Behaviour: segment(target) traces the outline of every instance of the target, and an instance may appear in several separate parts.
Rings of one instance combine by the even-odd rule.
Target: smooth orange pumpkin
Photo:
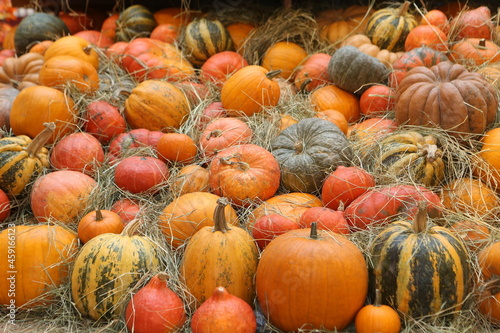
[[[262,58],[261,66],[267,69],[268,71],[281,70],[280,77],[288,80],[292,80],[297,67],[304,61],[308,54],[303,47],[293,42],[283,41],[271,45]]]
[[[79,239],[84,243],[95,237],[104,233],[112,233],[119,234],[123,231],[124,227],[123,221],[118,214],[112,211],[108,210],[102,210],[98,209],[91,212],[82,217],[78,224],[78,228],[77,230]]]
[[[335,85],[330,84],[319,88],[313,91],[310,95],[310,102],[314,109],[318,112],[330,109],[336,110],[343,113],[349,123],[357,121],[360,116],[359,98],[354,94],[342,89]]]
[[[171,190],[175,196],[179,196],[187,193],[196,192],[208,192],[210,187],[209,184],[209,171],[205,168],[199,165],[195,164],[191,164],[183,167],[178,171],[178,173],[171,177],[170,182],[171,182],[170,186]]]
[[[76,36],[66,36],[58,39],[47,49],[44,55],[45,61],[55,56],[64,55],[68,55],[76,57],[86,61],[92,64],[97,70],[99,67],[99,57],[97,53],[93,48],[90,42],[80,37]]]
[[[188,164],[194,162],[195,158],[197,154],[197,148],[196,144],[192,138],[188,135],[183,133],[164,133],[160,138],[156,146],[159,158],[166,162],[175,162],[183,164]]]

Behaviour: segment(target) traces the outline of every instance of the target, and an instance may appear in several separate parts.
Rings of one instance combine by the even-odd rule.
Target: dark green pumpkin
[[[361,94],[372,85],[381,83],[385,83],[389,75],[389,71],[385,65],[378,59],[362,52],[358,48],[348,45],[337,50],[332,56],[329,62],[327,70],[333,84],[352,93]]]
[[[349,166],[352,155],[348,140],[344,134],[336,125],[329,121],[319,118],[313,117],[304,119],[284,129],[271,143],[271,152],[279,163],[281,171],[281,185],[286,189],[292,192],[302,192],[311,193],[319,190],[326,176],[340,165]]]
[[[404,45],[406,38],[410,31],[418,25],[418,23],[414,15],[408,12],[411,2],[406,0],[400,7],[390,7],[377,10],[371,15],[367,23],[366,30],[366,34],[371,40],[373,44],[378,46],[381,49],[386,49],[393,52],[405,51]]]
[[[152,12],[142,5],[132,5],[121,12],[116,22],[116,41],[121,41],[128,42],[137,37],[149,37],[152,31],[157,25]]]
[[[459,313],[469,290],[470,271],[468,253],[463,242],[448,229],[438,226],[427,227],[426,205],[421,205],[413,222],[401,221],[393,222],[376,237],[370,250],[369,268],[370,282],[370,291],[374,293],[376,289],[380,289],[384,304],[390,305],[401,313],[412,318],[443,319],[451,319]]]
[[[365,154],[364,163],[367,170],[379,175],[377,183],[392,183],[400,181],[407,181],[425,186],[437,186],[443,180],[445,166],[442,158],[443,152],[438,146],[437,140],[435,136],[429,135],[425,136],[415,131],[401,131],[389,135],[368,148],[368,154]]]
[[[233,42],[229,33],[220,21],[202,18],[193,21],[188,24],[185,31],[183,43],[190,60],[195,66],[201,66],[210,56],[223,51],[233,50]]]
[[[37,42],[40,42],[46,40],[55,40],[70,33],[66,24],[59,18],[53,15],[41,12],[39,13],[35,13],[24,18],[19,24],[14,35],[14,42],[16,53],[19,56],[29,51],[29,48]]]

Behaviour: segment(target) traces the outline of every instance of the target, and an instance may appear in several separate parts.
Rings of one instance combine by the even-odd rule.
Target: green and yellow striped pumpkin
[[[370,17],[367,23],[366,30],[366,34],[371,40],[373,44],[378,46],[381,49],[386,49],[389,51],[396,52],[405,51],[404,46],[406,38],[409,32],[418,25],[418,23],[414,15],[408,12],[411,2],[407,1],[398,8],[390,7],[377,10]]]
[[[379,181],[383,183],[392,183],[395,181],[410,181],[425,186],[437,186],[444,178],[445,163],[442,159],[443,151],[438,147],[436,137],[431,135],[423,135],[415,131],[402,131],[387,136],[382,140],[374,144],[369,150],[369,154],[365,155],[365,161],[367,169],[380,175],[384,180]]]
[[[114,40],[128,42],[137,37],[149,37],[152,31],[157,25],[152,12],[142,5],[132,5],[121,12],[116,22],[116,36]]]
[[[120,316],[126,305],[132,289],[145,274],[153,274],[160,269],[160,262],[155,244],[147,237],[133,234],[140,224],[140,220],[134,220],[127,225],[121,234],[106,233],[90,239],[82,248],[75,260],[71,278],[71,288],[72,298],[78,311],[84,316],[89,317],[95,320],[115,318]]]
[[[384,304],[388,304],[403,314],[415,318],[430,317],[451,318],[458,314],[461,309],[465,298],[468,292],[469,274],[468,253],[462,241],[453,235],[451,231],[443,227],[437,226],[428,227],[425,205],[420,205],[419,210],[413,222],[401,221],[393,222],[376,237],[370,251],[369,269],[370,281],[370,291],[374,293],[377,288],[381,290]]]
[[[44,167],[49,167],[49,162],[48,151],[44,146],[51,137],[55,128],[55,123],[45,123],[46,128],[33,139],[25,135],[21,135],[13,137],[7,137],[0,139],[0,188],[10,196],[16,196],[22,193],[27,185],[42,171]]]
[[[210,56],[223,51],[233,50],[233,42],[231,36],[219,20],[210,20],[203,18],[191,22],[187,25],[184,36],[184,46],[189,56],[190,61],[197,66],[201,66]]]

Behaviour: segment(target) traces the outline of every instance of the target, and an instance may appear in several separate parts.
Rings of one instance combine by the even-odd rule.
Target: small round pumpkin
[[[454,43],[451,48],[450,59],[469,68],[475,68],[484,64],[492,64],[500,62],[500,46],[490,40],[475,38],[466,38]]]
[[[183,164],[188,164],[194,162],[197,154],[197,147],[195,143],[192,138],[188,135],[183,133],[164,133],[160,138],[157,143],[156,148],[159,158],[166,162],[178,163]]]
[[[297,68],[296,73],[294,79],[294,84],[297,90],[301,90],[305,91],[310,92],[319,87],[330,83],[329,75],[327,70],[331,55],[324,53],[314,53],[305,59],[304,63]]]
[[[307,56],[307,53],[303,47],[295,43],[286,41],[282,41],[271,45],[265,53],[262,58],[261,66],[265,68],[269,71],[277,70],[281,70],[279,76],[287,80],[292,80],[299,65],[304,61]]]
[[[349,123],[356,122],[360,117],[360,111],[359,98],[353,93],[345,90],[333,84],[329,84],[318,88],[311,92],[310,97],[309,95],[311,106],[318,112],[329,110],[336,110],[342,113]]]
[[[356,314],[355,323],[356,332],[361,333],[371,333],[375,332],[394,333],[399,333],[401,328],[401,320],[398,313],[390,306],[381,304],[381,294],[379,289],[376,289],[375,302],[365,306]]]
[[[120,188],[134,194],[148,193],[154,193],[158,191],[161,185],[163,185],[167,182],[169,175],[169,169],[166,163],[155,157],[141,156],[129,156],[120,161],[115,169],[114,178],[115,184]]]
[[[124,224],[122,220],[118,214],[112,211],[98,209],[91,212],[82,217],[78,224],[78,236],[82,243],[86,243],[91,239],[99,235],[106,233],[111,233],[120,234],[124,228]]]
[[[126,131],[126,121],[119,111],[117,106],[112,105],[104,100],[90,102],[87,106],[86,111],[83,116],[85,121],[84,126],[84,130],[95,137],[102,145],[108,145],[113,138]]]
[[[149,37],[152,31],[157,25],[152,12],[143,5],[137,4],[128,7],[121,12],[117,20],[116,19],[115,41],[123,41],[128,42],[137,37]]]
[[[188,193],[197,192],[208,192],[210,187],[209,182],[209,171],[205,168],[199,165],[195,164],[191,164],[183,167],[175,175],[170,178],[170,187],[173,193],[178,196]]]

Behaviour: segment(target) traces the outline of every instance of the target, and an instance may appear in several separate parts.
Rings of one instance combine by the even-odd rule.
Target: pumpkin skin
[[[250,116],[261,111],[267,107],[273,107],[277,105],[280,97],[280,85],[272,78],[279,74],[279,71],[268,72],[264,67],[254,65],[250,65],[242,68],[234,73],[224,84],[221,91],[221,100],[223,108],[226,109],[229,116],[239,116],[243,115]]]
[[[2,65],[0,68],[0,83],[6,83],[20,91],[29,86],[35,86],[40,84],[39,77],[39,73],[42,66],[43,66],[44,60],[42,55],[34,53],[28,53],[18,57],[9,57],[4,60]]]
[[[248,62],[240,54],[233,51],[222,51],[211,56],[201,67],[199,77],[202,82],[211,82],[221,89],[223,84],[227,79],[228,77],[238,70],[248,65]]]
[[[196,164],[191,164],[183,167],[179,170],[179,172],[170,178],[170,187],[173,193],[178,196],[188,193],[197,192],[208,192],[210,187],[209,182],[209,171],[205,168]]]
[[[79,238],[83,244],[87,242],[91,239],[97,236],[105,233],[109,233],[120,234],[124,228],[124,224],[120,216],[116,213],[112,211],[106,210],[102,210],[98,209],[87,214],[79,221],[77,230]]]
[[[358,121],[360,117],[360,111],[359,98],[353,93],[332,84],[317,88],[310,93],[310,102],[313,108],[318,112],[328,110],[336,110],[342,113],[349,123]]]
[[[92,64],[97,71],[99,68],[99,57],[98,53],[94,50],[93,46],[86,40],[80,37],[76,36],[66,36],[56,40],[47,50],[44,55],[44,60],[47,61],[52,57],[64,55],[77,57]]]
[[[366,30],[366,35],[371,38],[372,43],[378,46],[382,49],[386,49],[390,51],[404,51],[404,46],[405,40],[409,32],[418,25],[416,18],[408,12],[411,2],[406,0],[399,8],[393,8],[389,7],[377,10],[370,17],[367,23]]]
[[[65,23],[59,18],[54,15],[41,12],[35,13],[24,18],[19,24],[15,31],[14,42],[16,54],[21,55],[27,52],[31,43],[36,41],[55,40],[64,35],[69,34],[69,30]]]
[[[61,137],[74,131],[78,119],[76,118],[77,110],[74,102],[71,97],[56,89],[43,86],[33,86],[22,90],[13,102],[10,115],[10,125],[15,135],[26,135],[33,138],[41,132],[45,128],[43,124],[53,122],[57,125],[52,135],[47,142],[52,144],[56,139]],[[38,110],[38,112],[32,112],[32,110]]]
[[[217,201],[220,197],[214,194],[206,192],[193,192],[182,195],[175,199],[165,207],[160,215],[158,224],[167,241],[172,247],[177,248],[184,244],[190,238],[202,228],[208,226],[213,226],[213,218],[215,209],[217,205]],[[225,216],[228,223],[235,225],[239,222],[235,211],[229,204],[225,209]]]
[[[110,208],[111,211],[118,214],[122,220],[124,225],[126,225],[136,218],[139,214],[141,210],[141,206],[139,202],[135,200],[128,198],[123,198],[114,202]]]
[[[380,60],[362,52],[357,48],[350,45],[346,45],[337,50],[332,56],[328,65],[328,71],[331,82],[339,87],[352,93],[361,94],[371,85],[379,83],[384,84],[389,72],[387,68]]]
[[[163,184],[164,186],[169,177],[170,172],[166,163],[155,157],[143,156],[129,156],[120,161],[116,167],[114,177],[115,184],[120,188],[134,194],[154,193],[158,191]]]
[[[166,163],[170,162],[174,163],[185,164],[193,163],[197,155],[197,148],[196,144],[192,138],[188,135],[183,133],[164,133],[156,145],[156,150],[158,153],[158,157]]]
[[[251,144],[242,144],[225,149],[219,152],[211,162],[209,168],[209,181],[212,192],[217,195],[226,197],[234,204],[240,206],[247,206],[253,203],[267,200],[273,196],[278,190],[280,183],[280,168],[276,159],[269,151],[257,145]]]
[[[363,307],[356,316],[355,321],[356,333],[370,333],[374,332],[395,333],[399,333],[401,328],[401,320],[397,312],[389,306],[381,304],[381,297],[380,290],[377,289],[374,304],[370,304]]]
[[[163,135],[164,133],[157,131],[150,131],[146,129],[140,128],[138,129],[134,129],[127,132],[119,135],[113,139],[109,145],[108,152],[108,158],[111,162],[115,162],[119,159],[125,157],[129,154],[142,147],[151,147],[152,150],[156,147],[159,140]]]
[[[410,31],[405,41],[405,51],[409,51],[416,48],[424,46],[432,48],[442,52],[448,52],[448,40],[447,36],[440,28],[430,25],[419,25]]]
[[[492,64],[500,62],[500,46],[490,40],[475,38],[466,38],[454,43],[451,49],[451,59],[456,62],[472,69],[480,66],[484,64]]]
[[[480,6],[469,10],[466,6],[464,10],[460,11],[460,15],[456,15],[454,19],[451,22],[451,29],[450,34],[454,36],[454,40],[456,41],[468,38],[478,38],[493,39],[494,27],[492,20],[490,9],[486,6]]]
[[[293,80],[296,69],[305,59],[307,57],[307,53],[303,47],[295,43],[286,41],[282,41],[271,45],[262,58],[261,66],[265,68],[269,71],[277,70],[281,70],[279,76],[287,80]]]
[[[131,290],[143,276],[161,269],[161,264],[159,259],[156,245],[147,237],[133,234],[140,223],[139,219],[127,225],[121,234],[106,233],[93,238],[84,245],[75,259],[71,279],[71,295],[77,309],[84,316],[95,320],[116,318],[121,316],[126,304],[123,299],[127,297]]]
[[[330,172],[339,165],[349,165],[352,154],[348,141],[343,132],[335,125],[329,121],[318,118],[306,118],[290,126],[282,131],[271,143],[271,151],[280,165],[281,173],[281,184],[288,190],[294,192],[302,192],[311,193],[320,189],[323,181]]]
[[[69,265],[73,262],[74,257],[78,250],[78,239],[75,232],[61,226],[48,224],[32,226],[24,225],[18,227],[10,223],[8,228],[0,231],[0,276],[4,282],[0,286],[0,305],[11,305],[13,300],[16,307],[26,309],[41,305],[45,306],[54,299],[49,294],[50,289],[62,286],[66,281],[70,269]],[[13,299],[12,291],[8,292],[12,283],[12,275],[15,275],[15,294]],[[15,238],[15,263],[7,259],[12,257],[12,243]]]
[[[363,305],[367,294],[368,284],[368,274],[365,260],[362,253],[353,243],[343,236],[331,232],[315,229],[315,223],[311,229],[292,230],[272,240],[261,254],[256,275],[256,286],[257,298],[262,310],[271,323],[283,331],[298,331],[305,324],[310,328],[333,330],[342,330],[352,322],[357,312]]]
[[[149,37],[152,31],[157,25],[152,12],[142,5],[133,5],[128,7],[123,11],[120,14],[117,20],[116,19],[115,42],[123,41],[128,42],[137,37]]]
[[[215,54],[224,51],[233,51],[233,45],[231,37],[229,33],[219,20],[209,20],[204,18],[200,18],[189,23],[186,27],[183,44],[187,51],[190,55],[189,58],[192,63],[197,66],[201,66],[209,58]]]
[[[323,207],[313,207],[304,211],[299,220],[299,223],[302,228],[311,228],[312,223],[316,221],[317,229],[322,230],[326,230],[331,231],[338,234],[350,234],[349,226],[347,222],[344,217],[344,212],[340,210],[333,210],[329,208]]]
[[[421,66],[410,70],[397,88],[395,98],[396,103],[395,112],[395,121],[399,124],[433,127],[440,127],[459,139],[468,134],[480,134],[484,132],[487,126],[495,120],[498,104],[498,99],[494,87],[483,78],[481,74],[469,72],[466,68],[461,65],[448,62],[441,62],[430,68]]]
[[[301,228],[301,225],[295,221],[289,218],[279,214],[275,213],[270,213],[272,214],[262,216],[258,218],[252,226],[251,233],[260,250],[264,250],[267,245],[275,238],[280,235],[286,233],[287,231]]]
[[[225,218],[225,207],[230,202],[225,198],[219,198],[214,213],[214,227],[204,227],[194,234],[185,249],[180,268],[181,279],[189,291],[195,298],[197,302],[193,302],[192,308],[196,308],[206,300],[217,286],[223,286],[230,293],[246,302],[251,306],[254,300],[255,294],[254,276],[257,269],[259,252],[254,240],[245,229],[233,225],[229,227]]]
[[[442,159],[443,152],[438,146],[437,137],[430,135],[423,135],[418,132],[409,130],[407,131],[402,131],[388,135],[374,145],[364,159],[368,171],[379,174],[378,184],[388,183],[389,184],[399,181],[408,181],[412,183],[419,184],[427,187],[440,185],[444,178],[445,163]]]
[[[85,121],[84,126],[84,130],[98,139],[101,144],[106,145],[115,137],[122,133],[126,132],[126,121],[119,111],[118,107],[114,106],[107,102],[102,100],[100,101],[94,101],[88,104],[84,117]]]
[[[13,101],[17,96],[20,92],[16,88],[8,86],[0,88],[0,127],[8,131],[10,130],[10,113]]]
[[[48,156],[49,152],[44,146],[49,138],[50,138],[55,127],[54,123],[50,123],[33,141],[28,137],[23,135],[15,137],[6,137],[0,139],[0,189],[11,196],[16,196],[21,194],[29,183],[35,179],[44,168],[48,168],[50,165]]]
[[[54,219],[65,224],[71,224],[78,221],[83,215],[88,206],[91,194],[97,185],[97,182],[89,176],[77,171],[65,170],[61,170],[48,173],[38,178],[33,185],[30,197],[30,204],[33,214],[38,221],[42,223]]]
[[[153,131],[172,131],[172,129],[178,129],[186,119],[190,111],[190,105],[184,93],[172,84],[168,82],[156,80],[147,80],[142,82],[133,89],[131,95],[125,100],[125,117],[128,124],[135,129],[141,128]]]
[[[320,86],[325,85],[330,83],[329,75],[327,70],[331,55],[324,53],[315,53],[306,58],[303,64],[297,68],[297,71],[294,78],[294,84],[297,90],[303,90],[308,92],[312,91]]]
[[[481,280],[479,287],[480,292],[478,309],[496,328],[500,323],[500,307],[499,305],[500,295],[498,291],[498,275],[500,275],[500,268],[498,264],[498,256],[500,249],[500,241],[494,241],[487,246],[478,253],[478,259],[480,270],[480,276]]]
[[[412,223],[405,221],[393,222],[376,237],[370,249],[371,259],[369,267],[371,288],[380,289],[382,296],[382,302],[391,306],[403,314],[413,318],[432,317],[454,317],[459,313],[467,294],[470,274],[469,260],[467,250],[462,241],[454,236],[448,229],[439,226],[427,227],[427,214],[425,205],[419,205],[419,209]]]

